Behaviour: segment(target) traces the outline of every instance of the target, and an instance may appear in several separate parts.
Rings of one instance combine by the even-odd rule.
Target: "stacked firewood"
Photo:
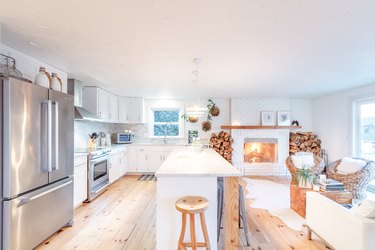
[[[231,135],[226,132],[222,131],[217,135],[214,133],[211,134],[210,143],[210,147],[214,149],[217,152],[225,159],[229,162],[231,163],[232,161],[232,154],[233,148],[231,147],[232,141]]]
[[[294,154],[297,152],[311,152],[315,155],[318,156],[320,155],[321,145],[321,140],[318,138],[319,137],[311,132],[298,132],[296,133],[290,132],[290,144],[289,152],[290,154]]]

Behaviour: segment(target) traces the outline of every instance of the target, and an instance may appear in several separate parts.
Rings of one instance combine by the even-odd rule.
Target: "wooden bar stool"
[[[186,247],[190,247],[195,250],[199,247],[205,247],[206,249],[210,249],[210,245],[209,240],[205,218],[204,213],[208,206],[208,201],[204,197],[196,196],[188,196],[180,198],[176,201],[175,205],[176,209],[182,213],[182,226],[178,244],[178,249],[186,249]],[[204,238],[204,242],[196,242],[195,225],[195,214],[199,213],[202,230]],[[190,232],[191,242],[184,242],[185,233],[186,225],[186,216],[188,213],[190,216]]]

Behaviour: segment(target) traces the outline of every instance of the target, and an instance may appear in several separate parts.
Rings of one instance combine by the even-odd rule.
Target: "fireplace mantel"
[[[225,125],[221,126],[221,129],[300,129],[303,127],[301,126],[251,126],[233,125]]]

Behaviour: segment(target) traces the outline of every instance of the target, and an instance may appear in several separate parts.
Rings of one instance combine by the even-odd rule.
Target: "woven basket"
[[[286,164],[288,169],[292,176],[291,185],[298,185],[298,181],[297,176],[299,170],[300,169],[294,166],[290,155],[286,160]],[[314,165],[310,168],[313,170],[314,174],[321,174],[324,168],[323,160],[319,157],[318,156],[314,156]]]
[[[367,187],[371,180],[375,179],[375,166],[374,162],[361,158],[353,158],[354,159],[359,159],[365,161],[366,165],[360,170],[354,173],[347,174],[343,174],[337,173],[337,166],[341,163],[341,159],[333,162],[327,167],[327,174],[329,178],[334,179],[338,181],[343,183],[346,189],[347,190],[352,193],[354,199],[364,199],[367,197],[365,192]]]

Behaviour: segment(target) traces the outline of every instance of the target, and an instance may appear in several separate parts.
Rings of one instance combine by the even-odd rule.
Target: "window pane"
[[[361,104],[360,107],[360,151],[361,157],[368,159],[375,160],[375,103],[370,103],[366,104]]]
[[[160,124],[158,125],[154,125],[154,136],[166,136],[164,135],[171,136],[179,136],[179,125],[175,124]]]
[[[154,111],[154,122],[178,122],[179,120],[179,112],[177,111]]]

